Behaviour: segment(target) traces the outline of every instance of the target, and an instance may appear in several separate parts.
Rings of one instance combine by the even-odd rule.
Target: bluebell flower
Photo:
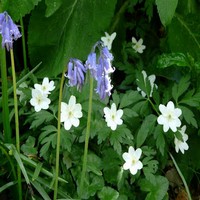
[[[16,40],[21,37],[21,34],[18,28],[18,27],[13,21],[6,11],[4,13],[0,13],[0,33],[2,36],[2,46],[3,48],[6,47],[8,51],[12,48],[13,48],[13,40]]]
[[[65,75],[69,80],[69,85],[72,86],[77,86],[77,88],[79,91],[82,87],[84,83],[84,73],[86,73],[86,70],[83,64],[80,60],[72,58],[71,58],[68,64],[68,71],[67,75]]]
[[[97,79],[97,67],[96,58],[96,54],[95,52],[91,52],[88,56],[87,60],[85,64],[86,69],[89,70],[90,70],[90,72],[92,76],[96,81]]]

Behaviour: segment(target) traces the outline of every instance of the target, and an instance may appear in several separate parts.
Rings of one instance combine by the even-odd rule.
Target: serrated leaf
[[[55,12],[59,9],[62,4],[62,0],[45,0],[45,3],[47,7],[46,10],[45,15],[46,17],[50,17]]]
[[[123,108],[135,103],[143,99],[145,99],[137,92],[139,91],[130,91],[125,94],[123,96],[120,103],[120,108]]]
[[[184,106],[180,106],[180,107],[182,111],[183,116],[187,123],[192,125],[196,128],[198,128],[197,122],[195,118],[193,117],[195,117],[193,112],[188,108]]]
[[[98,194],[98,198],[99,196],[100,200],[109,200],[107,199],[112,200],[117,200],[118,196],[119,198],[119,193],[117,191],[110,187],[103,187],[103,188]]]
[[[51,133],[56,132],[57,132],[57,128],[55,126],[51,125],[48,125],[43,128],[42,129],[43,131],[40,135],[38,140],[40,143],[43,139],[44,138]]]
[[[188,64],[186,56],[182,53],[170,53],[168,54],[162,54],[162,55],[158,57],[157,66],[159,68],[164,68],[175,65],[177,66],[186,67],[184,66],[189,66],[189,62]]]
[[[200,50],[200,16],[199,14],[189,15],[188,15],[184,17],[176,14],[172,21],[172,22],[169,27],[168,38],[170,48],[172,52],[181,52],[185,54],[189,54],[197,60],[200,56],[199,52]]]
[[[175,83],[172,89],[172,95],[176,102],[177,102],[179,97],[189,88],[190,83],[189,79],[190,81],[190,77],[188,76],[184,76],[179,82],[178,84]]]
[[[136,139],[137,144],[137,148],[141,146],[145,141],[149,133],[152,129],[155,123],[157,118],[156,117],[155,115],[151,114],[152,115],[148,115],[144,120],[141,126],[141,127],[138,132]]]
[[[102,167],[102,163],[101,159],[96,155],[91,153],[89,154],[88,155],[87,160],[87,164],[88,172],[90,172],[90,171],[99,176],[102,176],[102,171],[101,173]]]
[[[192,107],[198,107],[200,103],[200,93],[198,93],[194,94],[194,90],[190,90],[192,91],[187,92],[184,96],[179,102],[179,104],[184,104],[188,105]]]
[[[169,185],[168,181],[165,177],[161,176],[155,176],[155,181],[152,182],[146,179],[141,179],[140,183],[139,184],[141,188],[142,192],[143,191],[149,192],[148,193],[146,197],[145,200],[163,200],[163,199],[167,192]]]
[[[174,15],[178,2],[178,0],[167,0],[169,1],[163,0],[156,0],[156,4],[160,19],[163,25],[165,26],[169,25]]]
[[[46,122],[48,122],[52,120],[53,118],[54,120],[54,115],[47,111],[43,110],[39,111],[41,112],[34,113],[32,116],[34,117],[34,119],[31,124],[30,129],[35,128]]]
[[[41,0],[5,0],[3,1],[2,2],[2,9],[7,11],[11,16],[14,21],[18,21],[21,18],[25,16],[25,15],[30,13],[34,8]]]
[[[63,67],[65,66],[69,59],[73,57],[85,60],[91,49],[94,44],[100,39],[101,35],[107,28],[113,15],[115,7],[116,0],[108,0],[103,3],[97,0],[70,0],[64,1],[62,5],[54,14],[47,18],[45,18],[45,13],[46,9],[44,4],[40,4],[33,12],[30,21],[29,29],[28,34],[28,45],[31,64],[34,65],[42,60],[42,68],[40,71],[40,75],[43,74],[50,76],[59,74],[63,71]]]
[[[163,151],[167,150],[165,148],[165,139],[163,133],[162,126],[158,125],[155,129],[154,133],[154,137],[156,140],[156,145],[157,149],[159,149],[160,152],[163,156],[165,152]]]

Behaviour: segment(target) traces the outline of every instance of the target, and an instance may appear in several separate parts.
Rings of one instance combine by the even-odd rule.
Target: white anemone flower
[[[104,43],[104,47],[105,46],[109,49],[107,50],[111,50],[112,46],[112,43],[116,36],[116,32],[115,32],[110,35],[106,32],[105,31],[105,36],[103,37],[101,37],[102,42]]]
[[[167,104],[167,106],[165,106],[161,104],[159,105],[159,109],[161,113],[161,114],[157,119],[158,124],[163,125],[163,131],[166,132],[170,129],[174,132],[178,131],[176,130],[178,129],[176,128],[181,126],[181,122],[179,118],[179,117],[182,113],[181,109],[177,108],[174,107],[174,103],[171,101],[170,100]]]
[[[188,140],[188,136],[189,135],[185,134],[186,129],[186,125],[185,125],[180,129],[182,130],[177,130],[181,133],[182,137],[183,141],[182,141],[175,137],[174,141],[175,145],[175,149],[178,154],[179,150],[184,154],[184,151],[189,149],[189,147],[187,143],[185,142]]]
[[[69,103],[67,104],[63,102],[61,102],[61,122],[64,122],[64,128],[69,131],[72,126],[78,127],[80,123],[79,118],[81,118],[83,114],[82,113],[82,108],[81,104],[77,103],[76,105],[76,97],[72,95],[69,100]]]
[[[123,169],[126,170],[128,170],[129,169],[131,174],[134,175],[138,172],[137,171],[143,168],[143,165],[141,161],[139,160],[141,156],[142,152],[143,151],[139,148],[135,150],[132,146],[130,146],[128,152],[123,153],[123,155],[122,156],[125,161],[124,166],[123,164]]]
[[[46,76],[43,80],[42,84],[34,84],[35,89],[37,89],[44,93],[45,94],[50,94],[50,91],[53,91],[55,89],[54,82],[55,81],[49,81],[49,78],[47,77]]]
[[[132,37],[132,43],[133,43],[132,47],[135,51],[139,53],[143,53],[143,51],[146,47],[147,46],[143,45],[143,40],[141,37],[138,42],[135,37]]]
[[[142,70],[142,72],[144,80],[145,85],[147,80],[150,82],[151,90],[149,96],[152,97],[153,91],[155,87],[157,90],[158,86],[154,83],[156,79],[156,76],[153,74],[149,76],[148,77],[146,71]],[[138,87],[137,86],[137,90],[142,93],[140,94],[144,97],[146,97],[147,94]]]
[[[32,97],[30,101],[30,103],[33,107],[34,106],[35,111],[38,112],[42,109],[48,109],[49,107],[50,102],[51,102],[49,98],[48,99],[47,94],[42,93],[41,91],[36,89],[32,89]]]
[[[122,125],[123,121],[121,118],[123,114],[123,110],[121,109],[117,110],[116,108],[116,104],[114,102],[111,106],[111,109],[110,109],[107,107],[104,108],[104,115],[106,123],[107,121],[107,126],[111,128],[112,130],[116,130],[117,126],[118,125]]]

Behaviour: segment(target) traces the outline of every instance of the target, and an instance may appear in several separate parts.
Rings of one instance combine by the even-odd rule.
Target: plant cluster
[[[199,178],[200,165],[198,152],[200,139],[198,129],[200,125],[198,118],[200,114],[200,83],[198,78],[200,73],[200,45],[199,28],[200,16],[199,12],[200,4],[198,0],[170,0],[166,3],[162,0],[111,0],[107,1],[71,0],[16,0],[12,3],[8,0],[0,0],[0,36],[2,44],[0,51],[1,80],[0,113],[0,156],[1,160],[0,169],[0,199],[37,199],[54,200],[58,199],[147,200],[168,200],[179,199],[182,194],[189,200],[198,198],[200,185]]]

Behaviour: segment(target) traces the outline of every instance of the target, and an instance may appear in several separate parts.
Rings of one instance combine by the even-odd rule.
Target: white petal
[[[71,120],[67,120],[65,121],[64,122],[64,127],[66,130],[70,130],[70,129],[72,125],[70,121]]]
[[[134,38],[136,37],[132,37],[132,43],[136,44],[137,42],[138,41]]]
[[[79,125],[79,119],[75,118],[73,118],[70,120],[72,125],[76,127],[80,126]]]

